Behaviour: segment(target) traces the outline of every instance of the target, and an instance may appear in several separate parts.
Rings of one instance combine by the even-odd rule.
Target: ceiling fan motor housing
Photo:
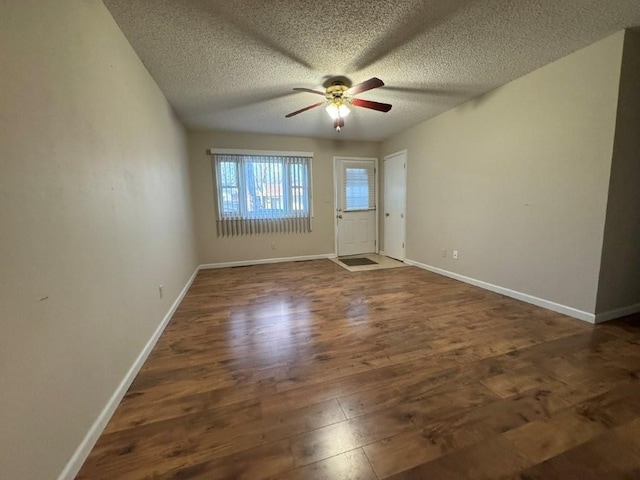
[[[342,101],[346,99],[344,94],[349,88],[341,82],[334,82],[332,85],[326,88],[326,98],[331,101],[339,105]]]

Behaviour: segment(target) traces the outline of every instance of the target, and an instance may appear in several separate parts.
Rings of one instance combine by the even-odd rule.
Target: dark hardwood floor
[[[201,271],[198,277],[81,470],[78,479],[430,479],[640,479],[640,316],[595,326],[412,267],[352,273],[327,260]]]

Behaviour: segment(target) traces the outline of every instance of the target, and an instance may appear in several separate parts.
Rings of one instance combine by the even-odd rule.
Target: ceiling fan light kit
[[[325,108],[330,117],[335,120],[337,118],[342,117],[346,117],[350,112],[349,108],[343,103],[339,103],[332,102]]]
[[[326,110],[329,115],[334,121],[334,128],[339,132],[344,125],[344,119],[350,112],[348,105],[370,109],[382,112],[387,112],[393,107],[388,104],[354,98],[355,95],[385,85],[380,79],[374,77],[366,81],[351,87],[347,86],[344,81],[337,79],[330,83],[325,92],[304,88],[294,88],[294,91],[300,91],[324,96],[327,100],[309,106],[286,115],[286,119],[322,105],[326,105]]]

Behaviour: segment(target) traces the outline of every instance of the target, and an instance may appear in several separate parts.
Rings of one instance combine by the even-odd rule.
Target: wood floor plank
[[[553,380],[553,378],[545,373],[539,366],[529,365],[528,366],[512,370],[498,375],[492,376],[482,381],[485,386],[500,397],[505,398],[523,391],[530,390]]]
[[[595,326],[413,267],[352,273],[327,260],[319,260],[201,271],[80,471],[77,479],[307,479],[472,478],[640,478],[640,315]],[[599,473],[595,477],[582,464]]]
[[[505,433],[504,436],[508,439],[535,464],[543,462],[580,444],[585,443],[606,431],[606,427],[599,422],[589,419],[572,409],[568,409],[550,419],[539,420],[528,423],[518,428]]]
[[[264,480],[293,470],[293,463],[288,440],[269,443],[225,457],[198,463],[186,463],[170,470],[155,472],[150,475],[131,477],[134,478],[152,478],[156,480],[202,480],[223,479],[246,480]],[[124,477],[109,477],[113,478],[126,478]]]
[[[457,411],[453,415],[421,420],[421,430],[404,433],[367,445],[364,449],[370,459],[377,474],[382,478],[404,471],[428,462],[459,449],[490,439],[539,419],[548,419],[558,412],[567,408],[570,404],[558,397],[551,391],[545,388],[552,388],[556,385],[546,385],[541,389],[536,389],[516,395],[507,399],[503,399]]]
[[[228,414],[220,415],[215,410],[202,412],[109,434],[103,435],[102,440],[96,447],[92,456],[87,462],[89,466],[95,463],[96,469],[107,463],[114,473],[134,471],[140,466],[151,464],[157,469],[165,465],[168,469],[176,463],[193,464],[234,454],[272,442],[276,442],[296,434],[315,431],[324,427],[342,422],[346,418],[335,399],[323,403],[290,411],[285,414],[251,419],[241,423],[231,420]]]
[[[474,432],[460,432],[455,436],[449,436],[433,435],[429,429],[419,429],[399,434],[365,446],[364,450],[371,461],[374,470],[380,478],[386,478],[390,476],[429,462],[455,450],[478,442],[480,438],[474,436]]]
[[[360,449],[356,449],[303,467],[298,468],[287,473],[273,478],[272,480],[334,480],[338,479],[343,480],[379,480],[372,468],[364,452]]]
[[[602,434],[587,442],[574,447],[520,472],[515,478],[531,480],[544,480],[552,478],[558,478],[574,480],[625,479],[634,480],[640,478],[640,451],[638,439],[638,431],[640,431],[640,417],[627,424]]]
[[[455,451],[438,459],[389,477],[394,480],[423,480],[427,479],[450,480],[465,479],[469,480],[484,479],[499,479],[513,475],[531,465],[530,461],[510,444],[504,437],[498,436],[488,441],[475,444]]]
[[[290,438],[295,466],[300,466],[319,461],[354,449],[400,432],[416,429],[410,418],[400,410],[392,409],[383,411],[338,423],[306,433]]]

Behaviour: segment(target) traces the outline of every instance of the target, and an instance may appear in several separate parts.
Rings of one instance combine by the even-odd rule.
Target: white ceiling
[[[103,0],[113,16],[179,116],[188,127],[357,140],[381,140],[495,88],[622,29],[640,25],[640,0],[353,0],[349,2],[334,0]],[[319,96],[291,91],[295,86],[324,90],[322,85],[329,76],[346,75],[356,84],[376,75],[387,85],[358,96],[365,99],[394,104],[389,114],[353,107],[343,130],[337,134],[326,111],[320,107],[286,120],[286,114],[322,100]]]

